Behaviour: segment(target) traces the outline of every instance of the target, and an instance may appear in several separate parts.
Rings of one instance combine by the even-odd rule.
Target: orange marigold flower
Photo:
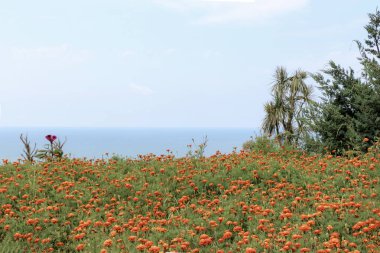
[[[110,239],[108,239],[104,241],[103,245],[104,247],[108,247],[112,246],[112,240]]]
[[[211,220],[209,223],[210,226],[213,227],[217,227],[218,225],[216,221]]]
[[[64,246],[64,243],[62,242],[58,242],[55,244],[57,247],[61,247]]]
[[[206,238],[208,239],[200,239],[199,245],[203,246],[208,245],[212,243],[212,239],[210,238]]]
[[[238,232],[242,231],[242,227],[238,226],[235,226],[233,229],[234,232]]]
[[[77,251],[82,251],[84,249],[85,245],[83,244],[79,244],[76,248]]]
[[[202,234],[200,237],[200,239],[206,239],[210,237],[206,234]]]
[[[42,244],[46,244],[50,242],[52,240],[50,238],[46,238],[42,240],[41,241]]]
[[[296,234],[295,233],[292,237],[293,240],[297,240],[302,238],[302,235]]]
[[[14,237],[15,240],[17,240],[21,238],[22,238],[22,234],[17,232],[18,233],[15,233],[13,237]]]
[[[228,231],[224,231],[226,232],[224,233],[222,238],[225,239],[231,238],[232,236],[232,232]]]
[[[252,248],[246,248],[246,249],[245,253],[256,253],[256,249]]]
[[[129,236],[128,239],[129,241],[134,242],[137,240],[137,236]]]
[[[74,236],[75,241],[76,240],[79,240],[85,237],[86,234],[85,233],[81,233]]]
[[[347,245],[354,248],[358,247],[357,246],[357,244],[353,242],[352,242]]]
[[[50,222],[54,224],[58,223],[58,219],[57,218],[53,218],[49,221],[52,221]]]
[[[140,244],[136,246],[136,249],[140,251],[144,251],[146,247],[145,245],[141,244]]]
[[[154,253],[159,253],[160,249],[160,247],[156,246],[151,246],[148,251]]]
[[[303,232],[306,232],[312,229],[311,228],[308,224],[304,224],[300,226],[299,229],[299,230]]]
[[[148,248],[152,246],[153,246],[154,243],[151,241],[148,240],[143,244]]]
[[[37,218],[35,219],[28,219],[26,222],[27,225],[34,225],[38,223],[39,221],[39,219]]]

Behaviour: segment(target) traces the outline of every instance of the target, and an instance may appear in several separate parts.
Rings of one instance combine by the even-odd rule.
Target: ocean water
[[[205,151],[206,156],[212,155],[217,151],[224,153],[232,152],[234,148],[241,149],[243,143],[258,133],[258,130],[253,128],[0,128],[0,159],[8,159],[12,161],[16,160],[21,157],[23,145],[19,138],[20,134],[27,135],[31,143],[37,143],[37,148],[41,148],[49,142],[44,138],[48,134],[52,134],[57,136],[61,140],[68,139],[63,149],[65,153],[72,157],[100,158],[115,154],[125,157],[136,157],[140,154],[147,154],[152,153],[158,155],[167,153],[167,148],[177,157],[185,156],[189,149],[188,145],[194,140],[196,144],[200,144],[207,135],[208,142]]]

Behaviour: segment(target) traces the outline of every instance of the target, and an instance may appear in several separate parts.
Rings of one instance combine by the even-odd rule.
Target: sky
[[[20,0],[16,1],[0,1],[0,127],[233,127],[258,128],[264,116],[263,104],[271,99],[270,88],[276,66],[284,66],[290,74],[299,68],[311,72],[321,71],[331,59],[346,67],[360,68],[357,62],[358,51],[354,40],[365,40],[366,33],[363,27],[368,23],[368,13],[375,12],[377,1],[367,0],[172,0],[69,0],[63,1]]]

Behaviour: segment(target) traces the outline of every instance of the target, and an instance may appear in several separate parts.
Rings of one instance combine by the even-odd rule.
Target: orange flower
[[[15,240],[17,240],[23,237],[22,234],[21,234],[17,232],[18,233],[15,233],[13,237],[14,237]]]
[[[50,242],[52,240],[50,238],[46,238],[42,240],[41,241],[42,244],[46,244]]]
[[[234,232],[238,232],[242,231],[242,227],[238,226],[235,226],[233,229]]]
[[[83,244],[79,244],[76,248],[77,251],[82,251],[85,247],[85,245]]]
[[[136,246],[136,249],[140,251],[144,251],[146,247],[145,245],[141,244],[140,244]]]
[[[160,247],[156,246],[151,246],[148,251],[154,253],[159,253],[160,249]]]
[[[212,243],[212,238],[210,237],[206,234],[202,234],[200,237],[199,245],[202,246],[208,245]]]
[[[51,221],[51,223],[56,224],[58,223],[58,219],[57,218],[53,218],[49,221]]]
[[[84,238],[86,234],[85,233],[81,233],[74,236],[75,241],[76,240],[79,240]]]
[[[129,236],[128,239],[130,242],[135,242],[137,240],[137,236]]]
[[[64,243],[62,242],[58,242],[55,244],[57,247],[61,247],[64,246]]]
[[[124,227],[123,229],[120,225],[115,225],[113,228],[113,230],[119,233],[122,233],[124,231]]]
[[[228,231],[224,231],[226,232],[224,233],[222,238],[225,239],[231,238],[232,236],[232,232]]]
[[[39,219],[37,218],[33,219],[28,219],[26,223],[28,225],[36,225],[39,221]]]
[[[214,228],[215,227],[219,226],[218,225],[217,222],[216,222],[212,220],[210,222],[209,220],[209,225]]]
[[[112,246],[112,240],[110,239],[108,239],[104,241],[103,245],[104,247],[108,247]]]
[[[299,230],[303,232],[306,232],[312,229],[311,228],[308,224],[304,224],[300,226],[299,229]]]

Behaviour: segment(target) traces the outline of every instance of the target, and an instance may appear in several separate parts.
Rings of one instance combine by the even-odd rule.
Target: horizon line
[[[261,129],[261,127],[241,126],[0,126],[0,130],[2,128],[129,128],[133,129],[140,128],[146,129],[163,128],[174,128],[193,129],[224,129],[228,128],[231,129],[235,128],[242,129]]]

